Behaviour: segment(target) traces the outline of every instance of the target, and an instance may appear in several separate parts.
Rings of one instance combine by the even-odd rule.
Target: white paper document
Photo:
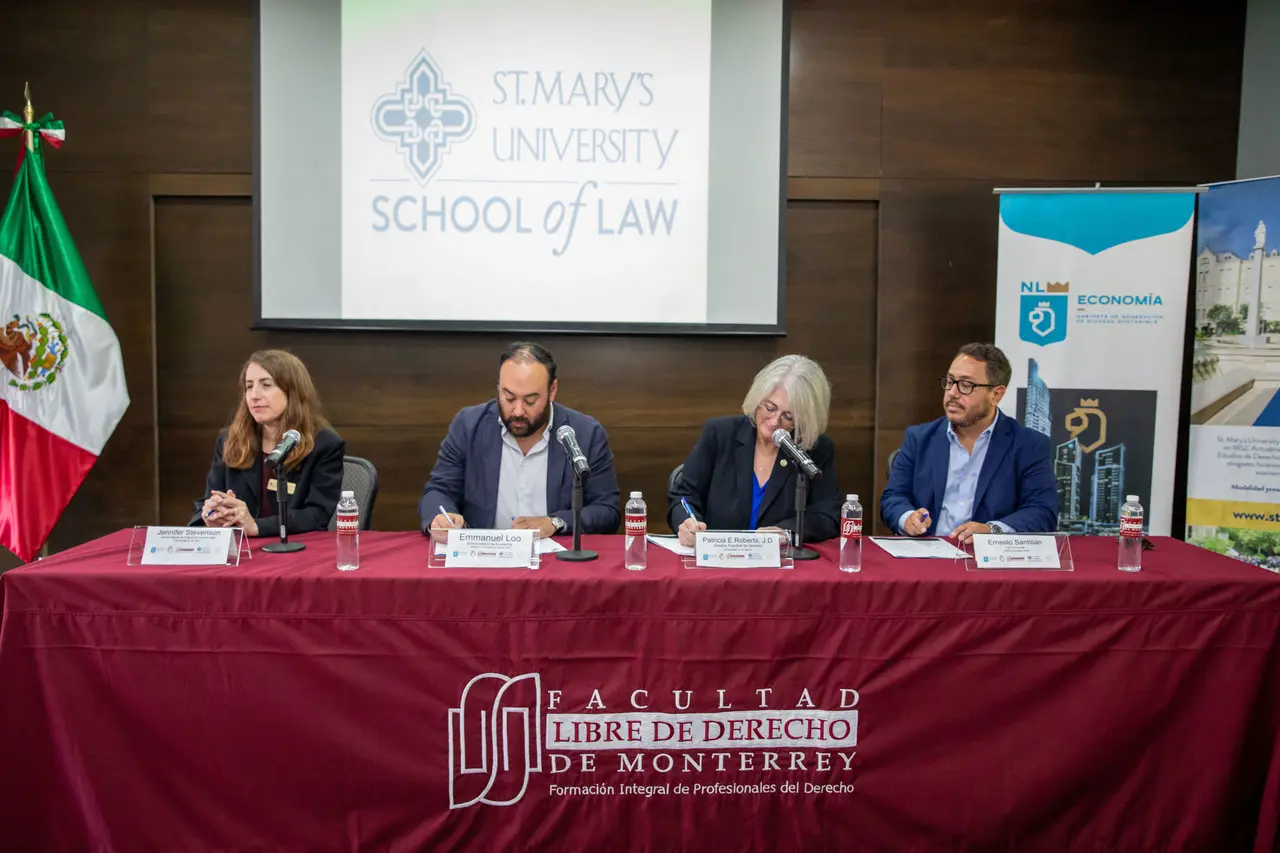
[[[673,535],[664,535],[648,534],[645,539],[650,543],[658,546],[669,551],[682,556],[694,556],[696,550],[691,546],[684,546],[680,544],[677,536]]]
[[[895,558],[929,559],[964,559],[970,557],[966,552],[956,547],[945,539],[929,537],[920,538],[896,537],[869,537],[873,542]]]

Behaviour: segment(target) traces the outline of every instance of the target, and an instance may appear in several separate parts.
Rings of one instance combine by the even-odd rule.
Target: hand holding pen
[[[679,525],[677,531],[680,544],[690,548],[694,545],[696,532],[707,529],[706,524],[698,520],[686,498],[681,497],[681,504],[688,517]]]
[[[432,520],[429,526],[429,532],[433,540],[439,542],[447,541],[448,531],[452,529],[460,529],[465,527],[465,519],[457,513],[450,513],[442,506],[438,506],[439,512]]]

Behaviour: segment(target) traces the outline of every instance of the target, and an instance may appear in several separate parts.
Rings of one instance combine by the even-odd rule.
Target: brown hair
[[[314,449],[316,432],[331,425],[320,415],[320,402],[312,380],[303,362],[291,353],[283,350],[260,350],[250,355],[240,370],[239,401],[229,424],[222,457],[229,468],[250,469],[261,450],[261,430],[248,409],[244,388],[247,369],[251,363],[263,368],[286,395],[286,407],[280,418],[280,435],[290,429],[298,430],[302,439],[285,460],[286,469],[292,470]]]
[[[1007,386],[1011,379],[1012,371],[1009,361],[1001,349],[990,343],[969,343],[959,349],[957,356],[967,356],[986,365],[989,385],[997,386]]]

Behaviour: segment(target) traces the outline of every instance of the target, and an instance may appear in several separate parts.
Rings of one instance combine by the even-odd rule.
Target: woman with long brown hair
[[[288,430],[296,430],[302,438],[284,460],[289,482],[288,531],[296,533],[326,529],[340,497],[345,443],[320,414],[320,401],[306,367],[295,355],[278,349],[253,352],[240,371],[241,396],[229,425],[218,434],[204,497],[196,503],[196,513],[190,524],[214,527],[242,527],[249,536],[279,536],[277,482],[265,460]]]

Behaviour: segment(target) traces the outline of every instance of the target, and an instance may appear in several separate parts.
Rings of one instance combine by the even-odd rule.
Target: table
[[[583,565],[544,559],[541,571],[426,569],[427,542],[416,533],[362,533],[362,569],[337,573],[332,534],[303,535],[307,550],[289,556],[260,553],[237,568],[158,568],[125,566],[127,530],[4,574],[0,651],[0,729],[6,737],[0,827],[4,849],[53,851],[577,849],[584,850],[1275,850],[1280,843],[1280,576],[1161,537],[1138,575],[1117,572],[1115,540],[1075,539],[1075,573],[977,573],[950,561],[895,561],[868,543],[862,574],[839,573],[825,544],[820,559],[787,571],[693,570],[651,545],[648,571],[622,570],[620,537],[583,537],[602,559]]]

